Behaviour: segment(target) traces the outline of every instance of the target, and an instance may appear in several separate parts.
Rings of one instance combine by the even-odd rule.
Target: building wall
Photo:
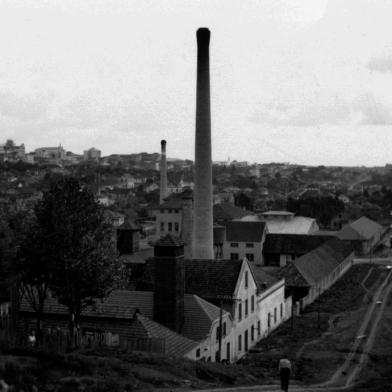
[[[156,226],[157,230],[157,234],[161,236],[168,234],[179,236],[182,230],[181,224],[182,220],[182,209],[160,209],[157,215]],[[171,223],[171,230],[169,230],[169,223]],[[178,227],[178,230],[175,229]]]
[[[238,359],[245,355],[248,350],[257,343],[260,338],[257,332],[257,328],[259,317],[259,311],[257,307],[257,287],[251,271],[247,262],[244,262],[242,266],[240,275],[234,295],[233,323],[232,342],[233,342],[231,350],[233,360],[234,359]],[[245,338],[246,334],[248,337],[248,346],[246,351]],[[252,312],[252,296],[254,299],[254,308]],[[248,313],[246,316],[246,301],[248,304]],[[252,337],[252,326],[253,328],[253,340]],[[241,316],[239,311],[241,307]],[[248,284],[246,286],[246,279]]]
[[[275,329],[290,316],[286,315],[287,307],[284,293],[285,289],[284,280],[280,280],[274,285],[259,294],[257,298],[259,313],[258,317],[261,323],[261,336],[262,338],[266,337],[269,333]]]
[[[231,254],[238,254],[238,260],[242,260],[246,257],[249,261],[259,265],[264,265],[264,259],[262,251],[265,238],[265,234],[264,233],[260,242],[241,242],[229,241],[225,240],[223,247],[223,259],[232,259]],[[253,254],[253,260],[247,257],[246,254]],[[247,247],[247,244],[252,245],[252,247]],[[233,244],[237,244],[239,246],[233,246]]]

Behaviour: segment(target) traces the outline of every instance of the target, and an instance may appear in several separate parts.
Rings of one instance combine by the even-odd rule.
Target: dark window
[[[169,222],[168,225],[168,231],[170,231],[171,233],[172,229],[172,222]]]
[[[199,349],[197,349],[196,353],[196,357],[199,358],[201,353],[200,351],[200,347]]]
[[[278,322],[277,321],[277,309],[275,306],[274,311],[274,323]]]
[[[255,306],[255,299],[254,295],[252,295],[251,300],[251,312],[254,312]]]
[[[175,224],[175,231],[178,232],[179,230],[179,223],[177,222],[175,222],[174,226]]]
[[[253,248],[254,246],[254,244],[252,243],[246,243],[246,248]]]
[[[248,282],[249,284],[248,279],[248,271],[245,271],[245,288],[248,288]]]
[[[241,351],[242,349],[242,337],[240,334],[238,337],[238,350]]]
[[[262,335],[261,334],[261,324],[260,319],[257,324],[258,336]]]
[[[281,303],[280,306],[280,316],[282,320],[283,317],[283,303]]]
[[[254,260],[254,254],[252,253],[248,253],[244,256],[246,256],[247,260],[253,262]]]
[[[160,231],[163,232],[164,230],[164,222],[160,222]]]
[[[172,209],[170,209],[169,208],[168,213],[172,213]]]
[[[233,260],[238,260],[239,258],[239,257],[238,253],[230,253],[230,259]]]
[[[238,243],[234,242],[229,245],[232,247],[238,247]]]
[[[216,341],[219,341],[220,333],[220,327],[218,326],[216,330]]]
[[[267,323],[268,328],[270,328],[271,320],[271,316],[270,312],[268,312]]]
[[[177,214],[180,212],[178,211],[180,210],[176,209],[173,211]]]
[[[254,339],[254,327],[252,324],[251,329],[251,341],[255,340]]]
[[[227,334],[226,326],[226,322],[224,322],[222,326],[223,330],[223,336],[224,338]]]
[[[245,302],[245,317],[249,316],[248,315],[248,299],[246,299]]]
[[[241,320],[242,318],[242,303],[239,303],[238,310],[238,319]]]

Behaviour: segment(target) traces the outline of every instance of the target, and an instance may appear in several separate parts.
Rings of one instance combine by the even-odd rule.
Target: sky
[[[92,147],[101,149],[103,155],[118,153],[159,152],[161,139],[167,139],[167,153],[169,157],[194,159],[196,75],[196,29],[207,26],[211,32],[210,51],[212,134],[212,156],[214,161],[227,159],[261,163],[284,162],[312,165],[376,166],[392,162],[392,1],[388,0],[153,0],[0,0],[0,143],[12,138],[17,144],[24,143],[28,152],[43,146],[56,146],[61,143],[65,149],[77,153]]]

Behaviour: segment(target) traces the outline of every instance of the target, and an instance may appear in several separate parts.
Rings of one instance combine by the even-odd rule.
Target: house
[[[263,264],[263,245],[267,231],[265,222],[257,221],[246,221],[237,220],[226,223],[226,230],[225,241],[223,245],[223,258],[233,260],[241,260],[246,257],[247,260],[256,264]]]
[[[95,161],[99,161],[99,160],[101,157],[101,151],[93,147],[88,150],[85,150],[83,153],[83,160],[88,161],[90,160]]]
[[[220,306],[231,314],[232,320],[232,331],[231,340],[227,340],[222,347],[222,351],[223,357],[229,361],[236,360],[242,357],[261,337],[261,325],[258,330],[260,313],[257,307],[257,285],[247,260],[186,260],[185,283],[185,289],[187,293],[192,293],[217,306]]]
[[[337,237],[342,240],[348,242],[353,246],[356,253],[361,254],[366,254],[372,251],[375,247],[380,241],[382,237],[386,230],[385,228],[376,222],[368,218],[363,216],[350,224],[345,226],[337,233]]]
[[[241,218],[253,213],[242,208],[238,207],[231,203],[227,202],[223,202],[221,203],[213,205],[213,217],[214,223],[221,225],[226,225],[226,223],[231,221],[235,219]]]
[[[59,147],[43,147],[39,148],[34,151],[35,156],[35,160],[52,160],[56,161],[61,160],[65,158],[65,151],[61,145],[57,146]]]
[[[297,234],[273,234],[267,233],[263,248],[264,264],[270,266],[277,266],[282,267],[314,249],[331,238],[331,235],[319,235]]]
[[[268,211],[258,214],[260,220],[265,221],[267,225],[268,231],[270,233],[279,234],[277,233],[294,234],[311,234],[320,229],[315,219],[306,217],[298,216],[291,212],[285,211]]]
[[[336,238],[332,238],[315,249],[286,265],[281,271],[281,276],[285,278],[286,289],[292,294],[293,302],[299,302],[301,309],[312,302],[334,283],[351,267],[354,255],[354,253],[350,245]]]

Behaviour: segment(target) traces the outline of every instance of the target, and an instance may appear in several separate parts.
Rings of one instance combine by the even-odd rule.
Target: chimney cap
[[[201,44],[207,44],[208,46],[210,39],[210,31],[209,29],[205,27],[202,27],[198,29],[196,34],[198,43]]]

